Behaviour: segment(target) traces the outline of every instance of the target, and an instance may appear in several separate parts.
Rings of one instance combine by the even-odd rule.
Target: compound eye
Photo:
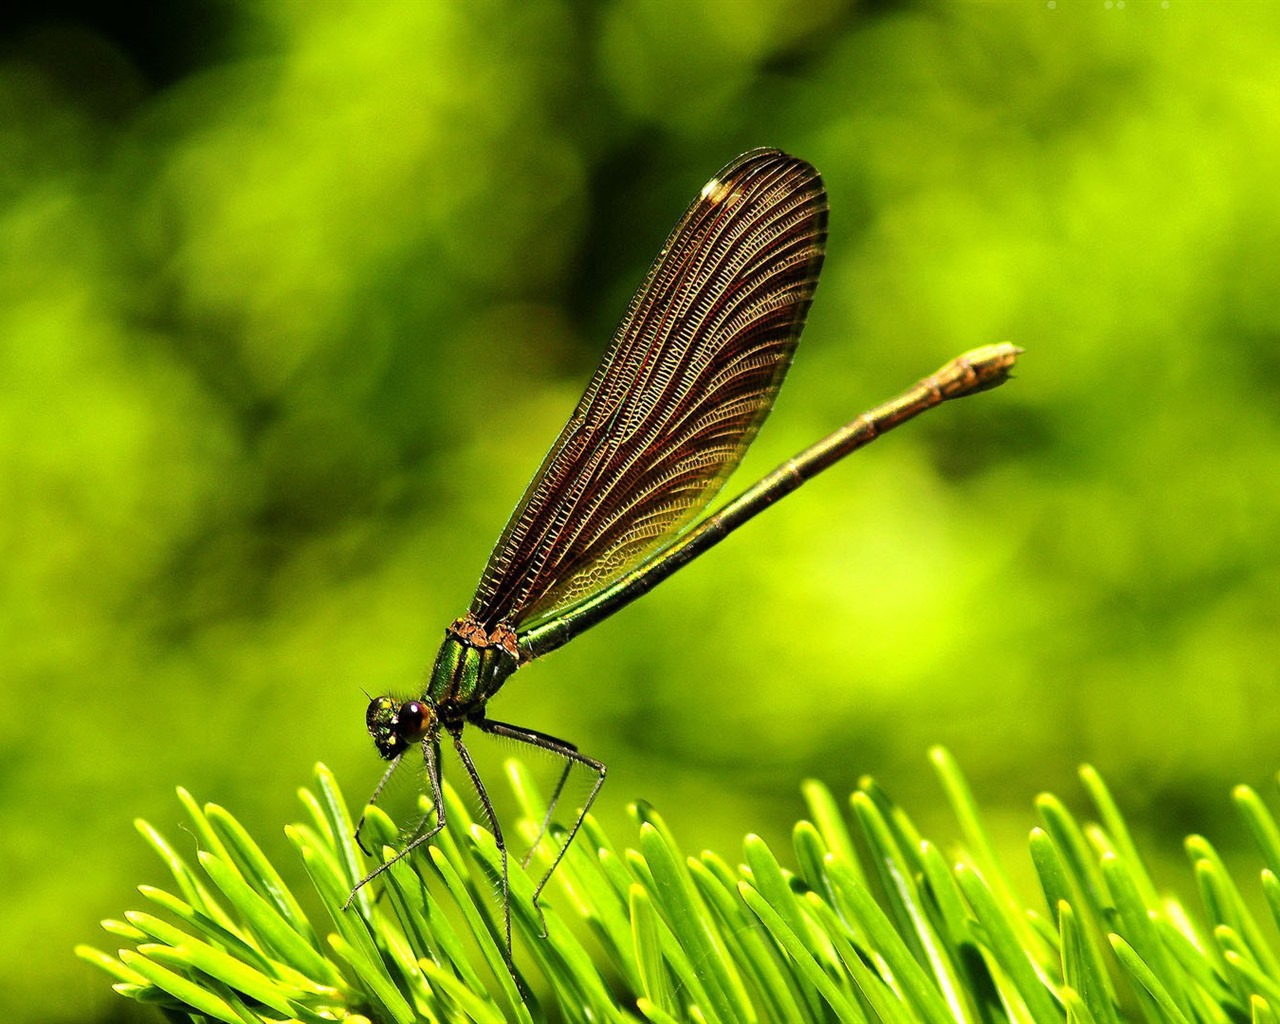
[[[375,735],[392,722],[397,704],[393,698],[386,696],[371,699],[366,712],[366,724],[369,732]]]
[[[401,706],[398,712],[395,731],[397,735],[405,739],[415,738],[422,735],[430,718],[429,709],[419,701],[406,701]]]

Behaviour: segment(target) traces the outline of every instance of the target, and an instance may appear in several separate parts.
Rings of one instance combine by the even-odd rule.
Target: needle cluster
[[[710,852],[688,857],[651,806],[634,805],[635,848],[621,849],[589,816],[537,911],[532,898],[538,864],[510,875],[519,982],[505,968],[501,911],[492,896],[502,868],[496,846],[447,785],[448,825],[438,842],[389,867],[380,899],[368,889],[343,913],[351,882],[367,873],[344,798],[328,769],[316,767],[316,789],[301,791],[308,821],[285,829],[318,896],[319,914],[309,913],[231,813],[178,792],[199,841],[194,864],[145,822],[138,827],[174,876],[174,891],[140,887],[151,908],[103,924],[124,947],[114,955],[85,946],[76,952],[111,975],[120,994],[155,1005],[174,1021],[543,1021],[761,1022],[782,1021],[1151,1022],[1280,1022],[1280,956],[1209,841],[1194,835],[1185,844],[1201,900],[1191,906],[1158,891],[1103,780],[1087,766],[1080,773],[1098,821],[1082,822],[1053,795],[1039,797],[1029,842],[1039,893],[1024,901],[999,862],[970,789],[946,750],[931,757],[964,839],[945,850],[924,837],[878,783],[866,779],[843,809],[819,782],[803,784],[809,815],[793,829],[793,849],[781,858],[760,838],[748,835],[737,866]],[[1280,918],[1280,830],[1255,791],[1239,786],[1232,797],[1262,858],[1261,890],[1271,916]],[[532,841],[542,820],[542,801],[522,764],[509,762],[508,775],[522,808],[521,831]],[[396,825],[375,810],[368,823],[390,856]],[[534,859],[554,857],[553,845],[543,842]]]

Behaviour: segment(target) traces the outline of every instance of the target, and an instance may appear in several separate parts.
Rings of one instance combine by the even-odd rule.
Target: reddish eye
[[[418,701],[406,701],[401,707],[397,716],[396,729],[397,734],[407,738],[419,735],[422,731],[426,713],[424,706]]]

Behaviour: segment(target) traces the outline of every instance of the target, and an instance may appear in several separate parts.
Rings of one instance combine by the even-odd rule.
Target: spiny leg
[[[490,719],[476,718],[471,721],[484,732],[522,742],[557,755],[569,762],[582,764],[596,773],[596,780],[564,842],[560,847],[550,867],[536,886],[533,896],[532,903],[542,919],[542,932],[545,937],[546,927],[540,904],[540,895],[569,848],[603,785],[608,766],[596,760],[580,753],[574,745],[546,734]],[[552,805],[558,799],[570,766],[566,764],[566,770],[553,798]]]
[[[532,859],[535,852],[548,830],[556,807],[566,784],[574,761],[566,760],[558,781],[554,788],[541,824],[521,863],[522,868],[527,868]]]
[[[381,793],[391,777],[399,767],[401,758],[405,755],[401,754],[392,761],[376,786],[373,792],[367,801],[356,826],[354,837],[363,853],[367,856],[372,856],[372,851],[366,848],[361,835],[363,831],[366,819],[368,807],[376,805]]]
[[[571,758],[565,758],[564,768],[554,788],[542,822],[528,850],[521,863],[522,868],[527,868],[537,848],[549,829],[555,809],[566,785],[570,772],[575,761]],[[541,746],[542,749],[550,749],[559,754],[563,748],[577,753],[578,749],[576,745],[541,732],[529,729],[519,729],[524,736],[536,736],[551,746]],[[488,721],[482,717],[478,717],[471,720],[485,731],[494,731],[484,729]]]
[[[501,859],[502,871],[502,896],[506,942],[504,952],[506,963],[511,976],[519,982],[513,963],[508,857],[505,842],[497,816],[480,776],[462,739],[459,726],[458,731],[450,731],[456,749],[472,783],[488,821]]]
[[[436,819],[434,826],[426,828],[432,813],[424,815],[414,834],[406,845],[390,860],[378,866],[356,883],[343,907],[344,911],[349,908],[359,890],[421,845],[429,842],[445,827],[446,821],[439,772],[439,752],[438,741],[424,739],[422,747],[432,793],[432,801]],[[392,772],[399,763],[398,758],[391,770],[385,773],[370,802],[376,799]],[[364,819],[362,814],[361,827]]]

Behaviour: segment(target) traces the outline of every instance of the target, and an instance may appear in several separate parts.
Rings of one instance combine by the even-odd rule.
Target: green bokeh
[[[8,896],[0,936],[0,1014],[17,1020],[81,1020],[113,999],[104,983],[69,954],[155,870],[128,822],[137,814],[171,827],[174,783],[229,806],[259,835],[294,815],[293,792],[320,758],[352,785],[380,770],[363,732],[364,691],[414,691],[446,623],[464,607],[508,512],[582,389],[633,287],[686,203],[717,168],[751,145],[779,145],[817,164],[832,196],[831,247],[809,326],[777,409],[739,476],[741,484],[966,347],[1008,338],[1029,350],[1012,385],[936,413],[840,466],[623,614],[511,680],[493,714],[573,740],[611,766],[601,816],[621,828],[625,800],[653,800],[687,846],[734,851],[742,833],[794,820],[805,774],[841,791],[873,772],[936,834],[945,815],[923,754],[935,742],[954,751],[1019,864],[1037,790],[1070,792],[1076,763],[1097,763],[1126,809],[1174,858],[1183,831],[1230,837],[1224,793],[1237,780],[1265,787],[1280,764],[1280,554],[1280,7],[1270,4],[1077,2],[890,6],[620,0],[604,4],[214,4],[218,33],[176,73],[157,77],[103,32],[62,21],[15,30],[0,51],[0,815],[0,868]],[[506,751],[475,743],[490,769]]]

